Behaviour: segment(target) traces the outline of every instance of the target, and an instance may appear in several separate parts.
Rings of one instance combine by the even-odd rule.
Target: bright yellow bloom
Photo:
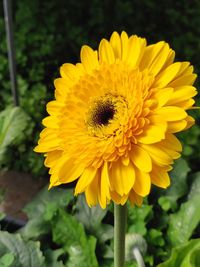
[[[89,206],[100,204],[103,209],[112,200],[116,203],[123,205],[128,199],[133,203],[140,205],[144,196],[148,195],[152,184],[165,188],[169,186],[170,182],[168,174],[174,159],[179,158],[182,147],[180,143],[174,134],[190,127],[194,123],[194,119],[187,114],[186,110],[191,109],[194,103],[193,97],[198,93],[192,85],[196,78],[192,67],[189,62],[179,62],[173,63],[175,54],[168,44],[162,41],[152,45],[147,45],[145,39],[135,36],[129,36],[124,32],[120,35],[114,31],[109,41],[103,38],[96,52],[86,45],[81,48],[81,63],[75,64],[63,64],[60,70],[61,77],[55,80],[55,100],[47,103],[47,110],[50,116],[46,117],[43,121],[45,128],[41,133],[36,152],[46,153],[45,165],[50,168],[49,172],[51,176],[50,187],[77,180],[75,195],[85,192],[87,202]]]

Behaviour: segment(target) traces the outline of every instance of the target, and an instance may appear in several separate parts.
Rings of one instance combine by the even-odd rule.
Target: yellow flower
[[[192,67],[189,62],[179,62],[173,63],[175,54],[168,44],[162,41],[152,45],[147,45],[146,40],[135,35],[129,37],[124,31],[120,34],[114,32],[109,40],[103,39],[100,44],[97,52],[84,45],[81,50],[81,63],[73,64],[63,64],[60,70],[61,78],[55,79],[55,100],[47,103],[47,111],[50,115],[43,120],[43,124],[46,128],[41,132],[39,141],[35,151],[46,154],[45,165],[50,168],[50,187],[77,180],[75,195],[85,192],[87,202],[89,206],[100,204],[103,209],[112,200],[118,204],[124,204],[128,199],[134,204],[140,205],[144,196],[148,195],[152,184],[166,189],[170,183],[169,172],[174,159],[179,158],[182,147],[180,143],[174,134],[192,126],[195,120],[187,114],[186,110],[191,109],[194,103],[193,98],[198,93],[192,85],[196,78]]]

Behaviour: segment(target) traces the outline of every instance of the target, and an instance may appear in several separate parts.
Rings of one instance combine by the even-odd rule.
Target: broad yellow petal
[[[91,207],[97,205],[98,201],[98,196],[99,192],[98,194],[99,188],[99,177],[97,174],[97,176],[89,185],[86,189],[85,192],[86,200],[90,208]]]
[[[86,71],[86,72],[91,73],[94,69],[98,69],[99,68],[99,64],[97,51],[95,51],[88,46],[86,46],[86,45],[82,47],[81,52],[81,61]]]
[[[129,38],[126,32],[123,31],[121,34],[121,38],[122,54],[122,60],[125,61],[126,61],[128,54],[128,46]]]
[[[81,176],[85,169],[85,166],[82,164],[74,164],[74,159],[70,158],[71,159],[66,158],[68,159],[63,159],[63,161],[59,171],[59,181],[63,183],[69,183],[74,181],[80,177],[78,176]]]
[[[78,68],[74,65],[70,63],[66,63],[61,66],[60,71],[62,77],[70,80],[74,83],[81,77],[83,73],[80,70],[80,68]]]
[[[55,150],[59,150],[60,148],[60,141],[57,135],[57,133],[54,129],[46,128],[40,133],[40,138],[38,142],[38,147],[37,145],[34,149],[35,152],[43,153]]]
[[[48,103],[46,107],[47,111],[50,115],[56,115],[60,114],[61,110],[64,106],[64,103],[63,103],[59,101],[54,100],[49,102]]]
[[[163,116],[163,118],[167,121],[177,121],[183,119],[185,119],[187,117],[187,113],[181,108],[174,106],[165,106],[167,107],[163,107],[157,110],[156,110],[154,114],[156,114],[162,116]]]
[[[172,88],[164,88],[162,89],[160,91],[160,89],[156,92],[153,94],[154,99],[155,97],[158,102],[158,106],[161,107],[165,105],[172,97],[174,89]]]
[[[188,129],[194,125],[195,121],[195,119],[193,117],[189,116],[186,118],[186,121],[187,125],[184,130]]]
[[[63,151],[55,150],[54,151],[48,152],[44,162],[45,166],[50,168],[50,167],[54,166],[62,155]]]
[[[121,59],[121,53],[122,55],[121,46],[121,39],[118,33],[117,32],[113,32],[113,34],[112,34],[110,39],[110,43],[113,49],[114,54],[116,59]]]
[[[127,63],[133,68],[137,67],[139,64],[141,59],[144,52],[144,49],[146,45],[146,40],[138,37],[134,35],[129,38],[128,45],[128,52],[126,60]]]
[[[165,45],[166,44],[162,41],[155,44],[151,45],[150,45],[146,47],[141,61],[139,66],[140,70],[144,70],[145,68],[149,68],[157,57]]]
[[[155,87],[164,88],[162,87],[167,87],[170,82],[177,76],[181,68],[181,63],[179,62],[177,62],[169,66],[159,74],[155,80],[154,84],[152,85]]]
[[[135,145],[130,152],[130,156],[132,161],[137,167],[139,169],[144,172],[150,172],[152,168],[152,164],[151,159],[149,155],[142,147]]]
[[[128,194],[133,185],[135,181],[135,173],[134,168],[132,163],[130,162],[128,166],[125,166],[119,159],[117,162],[113,162],[112,165],[111,170],[109,170],[109,175],[111,186],[119,195],[123,196],[124,194]]]
[[[167,125],[165,121],[164,120],[162,124],[152,125],[150,125],[146,126],[146,127],[143,131],[143,133],[138,136],[137,139],[140,143],[148,144],[152,144],[158,142],[164,138],[165,137],[165,133],[167,128]]]
[[[196,74],[190,74],[186,75],[183,75],[175,79],[167,85],[170,87],[176,87],[188,85],[193,85],[194,81],[196,80],[197,76]]]
[[[100,42],[99,49],[99,57],[100,63],[106,62],[107,63],[111,64],[115,62],[115,57],[112,46],[111,45],[106,39],[104,39]]]
[[[147,151],[150,156],[155,163],[160,166],[166,166],[172,164],[173,162],[172,158],[165,152],[159,147],[160,146],[155,144],[151,145],[148,145],[142,144],[142,148]],[[152,167],[154,165],[153,163]]]
[[[192,86],[179,86],[181,87],[177,87],[173,94],[171,96],[169,100],[167,101],[168,105],[173,105],[179,102],[183,102],[182,101],[190,99],[190,98],[195,96],[197,93],[197,89]]]
[[[143,197],[140,196],[136,194],[134,190],[132,189],[129,195],[129,199],[132,205],[136,205],[135,204],[138,206],[141,206],[143,201]]]
[[[141,170],[137,170],[136,168],[136,178],[133,188],[135,192],[139,195],[143,197],[149,194],[151,186],[151,181],[149,173],[142,172]]]
[[[148,68],[150,73],[151,73],[156,76],[162,69],[168,58],[170,51],[169,45],[167,43],[163,43],[163,44],[162,48],[158,47],[158,51],[156,51],[157,53],[155,57],[152,62]]]
[[[168,132],[173,133],[179,132],[186,128],[187,124],[186,120],[182,120],[180,121],[172,121],[168,122]]]
[[[161,168],[156,166],[154,166],[154,168],[151,173],[151,175],[150,173],[152,183],[157,186],[163,188],[167,188],[170,184],[170,180],[169,176],[167,172]]]
[[[105,162],[102,168],[101,174],[100,185],[99,201],[102,208],[106,208],[107,202],[107,200],[110,200],[110,185],[108,169],[108,164],[109,163]]]
[[[94,180],[97,172],[97,169],[92,167],[87,167],[83,172],[79,179],[78,180],[77,184],[76,185],[75,191],[75,195],[82,193],[85,189],[91,182],[92,182],[93,178]]]
[[[57,117],[55,116],[49,116],[47,117],[42,120],[42,124],[46,127],[48,127],[54,129],[58,129],[59,127],[58,123],[59,121]]]

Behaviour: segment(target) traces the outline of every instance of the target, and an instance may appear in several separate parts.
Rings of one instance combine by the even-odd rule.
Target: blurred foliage
[[[1,112],[0,113],[0,167],[2,166],[6,156],[7,147],[13,144],[18,144],[25,140],[26,138],[26,133],[24,133],[24,132],[28,124],[30,128],[31,126],[31,122],[29,116],[19,107],[15,107],[11,108],[8,108]]]
[[[57,267],[77,267],[81,266],[88,267],[113,267],[113,206],[111,205],[104,210],[98,206],[89,208],[82,194],[78,198],[74,197],[71,189],[55,188],[48,191],[46,186],[24,209],[29,219],[27,224],[15,233],[11,234],[5,231],[7,229],[1,229],[0,234],[0,263],[3,262],[6,267],[26,266]],[[144,256],[145,262],[147,267],[157,266],[176,267],[199,267],[200,235],[199,197],[200,187],[200,173],[188,174],[189,167],[185,160],[179,159],[176,163],[173,170],[170,174],[172,182],[171,187],[166,190],[152,188],[152,194],[146,199],[141,207],[132,206],[128,202],[128,216],[127,233],[131,236],[141,236],[146,240],[147,250]],[[130,257],[126,263],[126,267],[137,267],[136,263]],[[184,181],[182,181],[184,190],[177,186],[178,172]],[[164,196],[169,204],[168,209],[161,200]]]
[[[8,168],[12,168],[24,171],[29,171],[36,175],[41,175],[47,173],[43,166],[43,156],[35,154],[32,150],[38,139],[38,134],[41,130],[41,120],[46,114],[45,105],[48,100],[53,98],[53,79],[59,76],[59,66],[66,62],[70,62],[74,63],[79,61],[79,55],[80,47],[84,44],[88,44],[95,48],[103,37],[109,38],[110,34],[115,30],[120,31],[124,30],[131,34],[136,34],[147,38],[149,44],[161,40],[167,41],[176,52],[176,59],[190,61],[195,65],[195,70],[199,75],[200,63],[200,44],[199,40],[200,30],[200,2],[197,0],[189,1],[185,0],[181,1],[163,1],[143,0],[139,1],[133,0],[106,0],[82,1],[62,0],[56,1],[50,0],[39,1],[19,0],[13,2],[13,8],[17,69],[18,73],[17,78],[18,83],[21,107],[28,113],[32,120],[32,126],[28,131],[26,142],[22,142],[7,151],[7,159],[4,165]],[[0,109],[3,109],[12,103],[12,98],[10,86],[5,35],[5,28],[2,8],[0,11],[0,32],[3,37],[0,46],[0,84],[1,88],[0,95]],[[189,134],[185,133],[182,138],[186,144],[183,153],[190,160],[193,167],[197,169],[198,165],[194,161],[194,150],[195,152],[195,157],[200,157],[200,149],[197,143],[199,139],[200,133],[199,127],[195,127]],[[14,158],[20,159],[16,162]]]
[[[172,250],[172,254],[170,258],[170,259],[163,263],[158,265],[158,267],[170,267],[174,266],[185,267],[196,267],[200,266],[200,256],[199,258],[200,252],[200,239],[195,239],[197,240],[191,240],[183,245],[181,245]]]

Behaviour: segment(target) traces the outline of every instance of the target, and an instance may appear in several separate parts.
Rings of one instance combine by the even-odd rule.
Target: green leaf
[[[14,257],[12,253],[7,253],[3,255],[0,259],[0,266],[3,267],[10,267],[12,264],[14,260]]]
[[[177,207],[177,203],[178,199],[186,194],[187,190],[187,177],[188,173],[190,170],[187,163],[184,159],[180,158],[176,163],[173,170],[170,174],[171,180],[171,184],[169,188],[164,192],[164,196],[161,196],[158,201],[159,204],[163,210],[167,211],[171,208],[174,211]]]
[[[200,222],[200,200],[199,196],[200,188],[200,176],[198,172],[194,177],[195,178],[193,183],[191,187],[191,190],[188,196],[188,201],[182,204],[179,211],[175,213],[170,216],[168,232],[168,236],[170,241],[173,245],[177,245],[186,242],[190,238],[193,233],[193,232]]]
[[[5,153],[8,146],[16,142],[17,139],[18,141],[22,135],[23,137],[23,132],[27,126],[29,121],[30,121],[30,117],[19,107],[16,107],[12,108],[8,108],[0,113],[0,162],[2,161]]]
[[[62,249],[52,250],[49,249],[44,252],[45,260],[46,267],[65,267],[65,266],[62,261],[58,261],[58,257],[59,257],[65,253],[63,249],[61,248]]]
[[[90,208],[87,204],[83,195],[79,195],[76,205],[76,211],[75,215],[78,220],[83,224],[88,233],[97,237],[98,241],[101,243],[113,238],[113,226],[111,225],[106,224],[102,224],[102,221],[108,211],[105,209],[103,209],[99,206],[92,207]]]
[[[76,207],[76,211],[75,215],[79,221],[83,223],[87,230],[88,229],[98,227],[101,222],[105,216],[107,211],[106,209],[103,209],[99,206],[92,207],[90,208],[87,204],[83,195],[80,195],[77,200]]]
[[[158,265],[157,267],[196,267],[200,266],[200,256],[199,258],[200,252],[200,239],[194,239],[173,249],[172,252],[171,257],[165,262]]]
[[[96,240],[94,237],[90,237],[86,236],[83,226],[76,220],[76,218],[68,214],[60,209],[57,214],[52,221],[53,238],[54,242],[58,244],[63,246],[64,250],[69,253],[69,262],[67,266],[74,267],[78,266],[87,267],[97,267],[98,265],[95,254]]]
[[[96,239],[92,236],[87,239],[87,244],[85,241],[85,246],[84,248],[82,243],[82,245],[75,244],[70,246],[69,251],[68,249],[69,256],[69,260],[67,264],[68,267],[93,267],[98,266],[95,256],[90,255],[90,254],[92,251],[94,255],[94,253],[96,245]]]
[[[149,243],[150,243],[156,246],[160,246],[160,247],[164,245],[165,243],[162,232],[159,230],[152,228],[148,231],[148,235]]]
[[[190,176],[190,180],[192,180],[193,181],[191,186],[190,191],[188,195],[188,199],[190,199],[196,195],[200,195],[200,172],[197,172]]]
[[[13,255],[14,257],[13,267],[20,267],[24,266],[33,267],[44,267],[44,257],[41,251],[40,250],[40,242],[26,241],[18,234],[11,234],[7,232],[1,231],[0,232],[0,256],[4,255],[5,253],[9,253]]]
[[[140,207],[135,207],[137,206],[132,207],[129,203],[128,206],[128,232],[131,233],[137,233],[143,235],[145,235],[147,231],[146,224],[148,220],[148,219],[152,214],[152,206],[145,204],[144,204]]]
[[[24,209],[29,218],[29,220],[25,227],[21,230],[22,235],[27,238],[36,238],[41,235],[49,232],[51,227],[51,220],[58,208],[62,207],[66,207],[73,198],[73,194],[71,189],[67,189],[55,188],[48,190],[46,186],[45,188],[41,190],[37,196],[32,200],[32,202],[27,205]]]

